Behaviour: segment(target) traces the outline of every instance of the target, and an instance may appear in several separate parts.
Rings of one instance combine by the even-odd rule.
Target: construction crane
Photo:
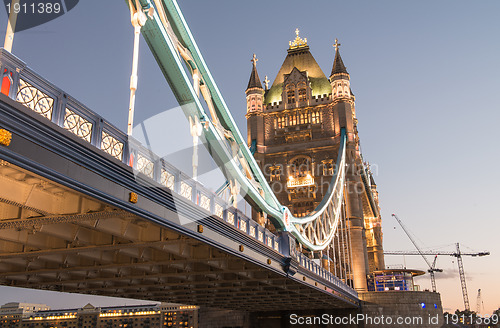
[[[405,226],[395,213],[391,215],[397,220],[397,221],[400,225],[406,234],[417,250],[419,255],[421,255],[427,264],[429,268],[428,271],[430,275],[431,280],[432,292],[436,292],[435,272],[440,272],[444,271],[442,269],[438,269],[435,267],[437,258],[437,255],[436,255],[432,264],[430,263],[428,259],[417,244]]]
[[[464,306],[466,311],[470,311],[469,299],[468,296],[466,284],[465,274],[463,266],[462,258],[462,254],[459,247],[459,243],[456,243],[456,247],[457,251],[455,256],[457,259],[461,284],[463,297],[464,301]]]
[[[435,255],[434,260],[431,267],[428,270],[429,273],[431,278],[431,284],[433,292],[436,292],[436,287],[435,276],[434,272],[443,272],[443,270],[441,269],[436,268],[437,255]]]
[[[464,302],[465,310],[470,311],[470,307],[468,295],[467,291],[465,275],[462,260],[462,256],[467,256],[478,257],[490,255],[490,251],[477,252],[465,253],[460,251],[459,243],[456,243],[456,251],[417,251],[419,252],[411,251],[392,251],[384,252],[385,255],[421,255],[419,256],[428,255],[446,255],[458,258],[457,259],[458,266],[461,283],[462,291]]]
[[[478,316],[481,312],[482,299],[481,294],[481,289],[478,289],[477,300],[476,314],[478,314]]]

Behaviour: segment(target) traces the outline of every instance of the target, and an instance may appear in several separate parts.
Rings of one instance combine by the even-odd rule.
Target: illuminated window
[[[307,99],[307,93],[305,88],[302,88],[298,90],[298,98],[299,102],[306,101]]]
[[[320,119],[320,115],[319,111],[313,111],[311,114],[311,123],[314,124],[319,124],[321,120]]]
[[[334,167],[333,160],[329,159],[331,160],[326,160],[322,161],[323,171],[323,175],[328,176],[332,176],[334,173]]]
[[[293,89],[287,91],[287,102],[290,104],[295,103],[295,90]]]
[[[289,115],[289,123],[292,127],[293,126],[297,124],[297,117],[296,113],[293,113]]]
[[[306,112],[304,113],[303,114],[303,124],[308,124],[309,122],[309,114],[310,113]]]
[[[286,126],[286,117],[282,116],[280,116],[276,118],[276,127],[279,129],[285,128]]]
[[[281,166],[277,165],[279,166],[274,166],[270,167],[270,181],[280,181],[281,177]]]

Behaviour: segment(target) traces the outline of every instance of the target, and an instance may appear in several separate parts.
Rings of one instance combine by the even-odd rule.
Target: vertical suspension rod
[[[19,5],[20,0],[12,0],[10,7],[10,14],[9,14],[7,27],[5,39],[4,44],[4,49],[12,53],[12,49],[14,36],[15,32],[15,28],[17,21],[18,12],[16,12],[15,8],[20,6]]]
[[[140,35],[141,27],[146,23],[147,17],[142,10],[141,6],[137,0],[135,1],[136,5],[135,11],[131,0],[129,0],[129,4],[131,13],[131,22],[134,28],[134,41],[133,54],[132,71],[130,79],[130,94],[129,109],[127,133],[130,137],[132,134],[134,116],[135,104],[135,96],[137,88],[138,72],[139,51]]]

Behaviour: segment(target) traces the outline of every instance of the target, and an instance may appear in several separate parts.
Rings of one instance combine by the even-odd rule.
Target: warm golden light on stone
[[[12,139],[12,133],[4,129],[0,129],[0,144],[5,146],[9,146]]]
[[[138,197],[137,193],[133,192],[130,192],[129,197],[129,202],[134,203],[134,204],[137,203],[138,199]]]
[[[287,183],[287,187],[289,188],[300,187],[305,186],[314,185],[314,178],[309,174],[305,177],[303,177],[295,179],[293,176],[290,176]]]

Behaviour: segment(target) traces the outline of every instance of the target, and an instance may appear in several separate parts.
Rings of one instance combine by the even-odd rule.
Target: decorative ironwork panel
[[[235,221],[234,218],[234,214],[230,212],[228,212],[227,215],[227,222],[234,226]]]
[[[238,221],[240,222],[240,230],[245,231],[246,233],[247,229],[247,222],[243,220]]]
[[[250,226],[249,232],[251,234],[249,235],[255,238],[256,236],[256,230],[254,226]]]
[[[102,134],[101,149],[112,156],[118,159],[118,160],[122,160],[123,156],[123,152],[124,144],[120,141],[108,133],[102,130]]]
[[[192,186],[191,186],[184,182],[181,182],[181,190],[180,192],[181,196],[182,196],[188,199],[192,199]]]
[[[202,194],[200,200],[200,206],[205,209],[205,210],[210,211],[210,208],[211,202],[210,198]]]
[[[215,204],[215,215],[219,217],[219,218],[223,218],[223,207],[221,205],[217,204]]]
[[[65,112],[64,123],[63,127],[67,130],[79,137],[90,143],[91,141],[91,136],[93,127],[93,123],[92,123],[76,113],[67,108],[66,108]]]
[[[272,238],[268,236],[267,239],[267,245],[272,248],[273,247]]]
[[[161,184],[172,190],[174,190],[175,178],[175,176],[166,170],[162,168],[161,171]]]
[[[152,179],[154,178],[154,163],[149,159],[143,156],[142,154],[138,153],[137,162],[137,170]]]
[[[277,251],[279,251],[279,244],[276,240],[274,243],[274,249]]]
[[[264,236],[263,232],[259,231],[258,232],[258,240],[262,242],[264,242]]]
[[[52,116],[54,101],[55,100],[35,87],[22,79],[19,80],[19,85],[16,97],[16,100],[25,106],[38,113],[50,120],[52,119]]]

